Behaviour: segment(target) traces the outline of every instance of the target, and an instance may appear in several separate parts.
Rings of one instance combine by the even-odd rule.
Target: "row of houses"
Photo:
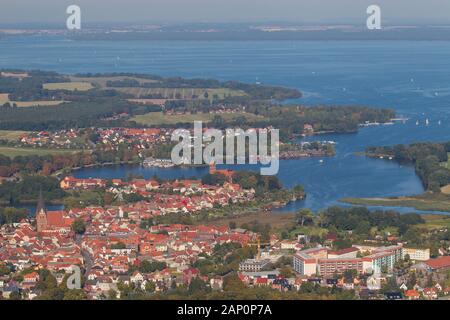
[[[159,182],[155,180],[150,180],[138,179],[127,182],[117,179],[113,179],[111,185],[106,190],[113,194],[118,198],[123,198],[127,194],[138,194],[145,198],[147,202],[147,209],[152,209],[155,215],[162,215],[170,213],[194,213],[201,210],[207,209],[211,209],[216,206],[222,207],[234,203],[245,203],[253,200],[255,195],[255,189],[242,189],[240,185],[231,183],[227,181],[220,186],[202,184],[201,180],[179,180],[163,182]],[[72,177],[66,177],[61,182],[61,188],[66,190],[70,189],[75,190],[102,188],[107,187],[107,181],[103,179],[80,179]]]
[[[115,149],[121,144],[126,144],[134,147],[138,149],[147,149],[151,146],[160,143],[164,143],[170,140],[170,135],[173,129],[145,128],[140,129],[136,128],[128,128],[118,127],[116,128],[89,128],[91,137],[96,137],[95,140],[89,142],[106,148]],[[84,138],[85,130],[75,129],[64,130],[32,132],[21,135],[16,142],[22,145],[34,147],[71,148],[76,148],[92,147]]]

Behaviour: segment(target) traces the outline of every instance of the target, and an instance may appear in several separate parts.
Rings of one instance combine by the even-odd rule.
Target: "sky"
[[[83,22],[92,23],[171,23],[204,22],[286,22],[301,24],[354,24],[365,23],[367,17],[366,10],[369,5],[377,3],[381,8],[383,22],[391,25],[406,24],[450,24],[450,0],[0,0],[0,24],[55,23],[64,26],[67,17],[66,9],[69,5],[76,4],[81,8]]]

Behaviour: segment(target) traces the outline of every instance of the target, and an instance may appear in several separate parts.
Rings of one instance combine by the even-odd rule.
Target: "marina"
[[[152,168],[150,167],[159,168],[171,168],[175,167],[175,164],[169,159],[159,159],[151,158],[147,158],[142,162],[142,166],[146,168]]]

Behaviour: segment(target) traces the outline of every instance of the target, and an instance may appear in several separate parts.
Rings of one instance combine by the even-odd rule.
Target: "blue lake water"
[[[36,206],[34,205],[29,204],[27,205],[17,205],[16,208],[27,209],[30,216],[34,216],[36,212]],[[48,204],[47,203],[46,208],[48,211],[55,211],[62,210],[64,209],[64,205],[55,205]]]
[[[371,159],[353,154],[373,145],[388,145],[418,141],[450,141],[450,42],[366,41],[281,42],[263,41],[248,42],[138,41],[121,42],[103,41],[72,41],[55,37],[15,37],[0,40],[0,68],[42,69],[68,73],[85,72],[130,72],[149,73],[167,76],[202,77],[286,86],[300,89],[305,96],[297,102],[308,105],[327,104],[341,105],[346,104],[395,108],[398,114],[412,119],[407,122],[394,125],[365,128],[356,134],[316,136],[307,140],[333,140],[337,142],[337,156],[319,163],[319,158],[281,161],[279,177],[287,187],[303,183],[308,194],[307,200],[289,205],[285,210],[295,210],[301,207],[308,207],[317,210],[336,204],[341,197],[373,197],[411,195],[424,192],[420,180],[415,176],[413,168],[402,166],[390,161]],[[164,178],[189,177],[206,173],[207,168],[173,169],[147,169],[140,167],[89,168],[75,173],[80,177],[125,177],[130,173],[151,177],[156,174]],[[429,127],[424,124],[426,117],[431,121]],[[403,208],[403,212],[412,210]]]

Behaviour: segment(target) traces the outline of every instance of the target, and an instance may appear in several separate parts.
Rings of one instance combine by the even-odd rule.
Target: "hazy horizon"
[[[390,25],[412,24],[416,25],[427,24],[450,24],[450,0],[430,0],[426,2],[421,0],[320,0],[211,0],[60,0],[42,0],[38,2],[33,0],[17,0],[13,2],[0,4],[0,24],[60,24],[64,26],[67,17],[66,8],[72,4],[80,5],[82,12],[82,19],[84,23],[132,24],[189,23],[281,23],[312,24],[364,24],[367,17],[366,9],[371,3],[381,6],[383,22]]]

